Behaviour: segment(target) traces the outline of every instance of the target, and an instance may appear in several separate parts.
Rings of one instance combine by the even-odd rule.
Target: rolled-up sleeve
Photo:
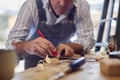
[[[25,41],[27,37],[29,34],[30,29],[32,24],[31,25],[32,21],[32,16],[31,11],[29,7],[30,6],[28,2],[26,1],[22,6],[20,10],[18,16],[17,14],[17,19],[14,26],[10,32],[8,36],[8,38],[6,42],[6,47],[8,48],[12,47],[12,43],[15,42],[20,42]]]
[[[77,13],[79,13],[77,17],[79,17],[78,21],[76,22],[78,23],[77,26],[77,32],[76,30],[77,39],[73,42],[81,44],[84,46],[84,50],[87,51],[88,51],[93,47],[95,43],[94,34],[94,28],[91,20],[90,13],[90,8],[89,4],[85,3],[85,4],[80,3],[82,4],[78,7],[82,7],[79,9],[81,11]]]

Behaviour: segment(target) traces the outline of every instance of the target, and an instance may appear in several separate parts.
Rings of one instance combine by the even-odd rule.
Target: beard
[[[58,5],[55,7],[55,11],[56,10],[61,13],[64,13],[68,11],[69,10],[65,7],[60,6],[62,5]]]

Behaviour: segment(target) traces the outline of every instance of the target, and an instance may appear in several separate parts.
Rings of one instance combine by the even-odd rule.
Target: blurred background
[[[24,1],[27,1],[25,0],[12,0],[8,2],[7,0],[0,0],[0,48],[5,48],[5,42],[9,33],[9,32],[13,26],[14,24],[19,10]]]
[[[8,0],[0,0],[0,48],[5,48],[5,42],[8,36],[9,32],[14,25],[17,15],[21,6],[26,0],[10,0],[8,3]],[[97,38],[98,33],[100,22],[101,22],[101,18],[104,2],[104,0],[87,0],[90,5],[91,11],[91,17],[94,27],[94,34],[96,40]],[[115,0],[115,3],[113,13],[113,17],[116,17],[118,14],[118,9],[119,3],[118,5],[119,0]],[[112,36],[115,32],[116,26],[116,21],[114,20],[112,20],[111,25],[111,29],[110,33]],[[16,72],[18,72],[24,70],[23,68],[24,64],[23,66],[24,61],[21,61],[21,64],[19,64],[16,70]],[[107,41],[105,40],[104,40],[106,36],[105,37],[106,33],[105,31],[104,34],[102,41],[105,42]],[[105,27],[106,29],[108,28],[106,27]]]

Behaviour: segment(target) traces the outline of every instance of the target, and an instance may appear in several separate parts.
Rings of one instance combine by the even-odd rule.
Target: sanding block
[[[115,58],[113,59],[104,59],[100,61],[100,67],[101,73],[102,73],[108,76],[120,76],[120,59]]]

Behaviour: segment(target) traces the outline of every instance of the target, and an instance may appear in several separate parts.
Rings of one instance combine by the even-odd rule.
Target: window
[[[0,0],[0,48],[5,48],[5,42],[7,38],[8,34],[10,30],[13,26],[15,22],[17,14],[21,6],[21,4],[26,0],[12,0],[8,2],[6,1],[8,0]]]

